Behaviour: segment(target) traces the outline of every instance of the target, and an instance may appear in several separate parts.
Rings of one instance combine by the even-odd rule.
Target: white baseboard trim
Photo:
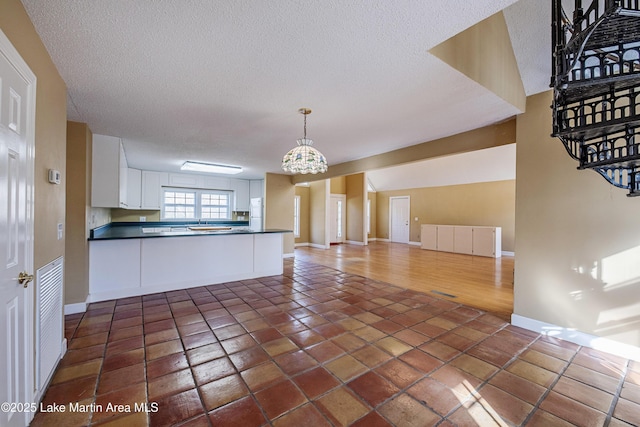
[[[313,243],[309,243],[308,246],[315,248],[324,249],[329,249],[330,246],[326,245],[317,244]]]
[[[68,315],[73,314],[82,313],[86,312],[88,302],[87,302],[82,303],[66,304],[64,307],[64,315]]]
[[[349,244],[363,246],[365,245],[365,243],[360,241],[352,241],[348,240],[344,242],[347,244]]]
[[[417,242],[411,241],[410,240],[409,245],[420,246],[421,246],[421,242]]]
[[[375,241],[379,240],[375,237],[373,238],[368,238],[368,241]]]
[[[390,242],[390,239],[384,238],[377,238],[378,241],[386,242]]]
[[[511,251],[502,251],[502,255],[505,256],[510,256],[514,257],[515,255],[515,253]]]
[[[516,314],[512,314],[511,323],[516,326],[539,333],[546,336],[562,339],[576,344],[619,356],[631,360],[640,361],[640,347],[633,346],[609,339],[588,334],[574,329],[566,328],[521,316]]]
[[[285,253],[284,255],[283,253],[283,258],[291,258],[295,257],[295,254],[293,253]]]
[[[306,242],[302,243],[296,243],[295,242],[294,247],[306,247],[310,246],[310,243]]]

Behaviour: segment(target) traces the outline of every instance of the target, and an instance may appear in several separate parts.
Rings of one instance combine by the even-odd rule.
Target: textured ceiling
[[[313,0],[306,1],[192,0],[122,0],[100,1],[74,0],[21,0],[68,87],[68,119],[87,123],[94,133],[123,137],[129,166],[149,170],[176,171],[185,160],[207,161],[244,166],[246,171],[237,178],[261,178],[265,172],[280,172],[281,158],[302,135],[302,116],[296,112],[302,106],[314,110],[308,118],[308,135],[332,165],[439,138],[498,122],[519,113],[513,106],[428,53],[431,48],[505,7],[505,15],[527,95],[547,89],[549,77],[549,2],[538,0],[421,0],[365,1]]]

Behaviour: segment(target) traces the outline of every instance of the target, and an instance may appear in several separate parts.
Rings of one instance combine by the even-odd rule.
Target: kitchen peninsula
[[[283,251],[282,234],[292,231],[276,229],[250,229],[247,222],[232,221],[228,222],[190,223],[163,222],[157,223],[113,223],[91,230],[89,240],[89,302],[93,302],[214,284],[283,274]]]

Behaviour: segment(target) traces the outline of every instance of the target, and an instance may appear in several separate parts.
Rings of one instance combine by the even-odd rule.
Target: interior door
[[[409,243],[409,231],[410,209],[409,197],[404,196],[402,197],[390,197],[390,242]]]
[[[31,225],[32,209],[33,155],[31,150],[34,112],[33,95],[36,79],[0,30],[0,347],[0,403],[17,404],[29,404],[33,398],[33,322],[33,286],[29,284],[32,277],[33,259],[32,250],[33,233]],[[27,425],[33,413],[19,407],[0,411],[0,425],[10,427]],[[29,72],[30,82],[25,75],[25,70]]]
[[[330,212],[330,243],[343,243],[345,238],[346,222],[346,195],[330,195],[330,201],[331,205]]]

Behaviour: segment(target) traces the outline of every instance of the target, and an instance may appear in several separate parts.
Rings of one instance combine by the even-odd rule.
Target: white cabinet
[[[463,226],[454,226],[454,243],[453,252],[467,254],[473,254],[473,227]]]
[[[501,227],[473,226],[463,226],[424,224],[421,227],[421,249],[433,250],[466,254],[490,257],[501,257]]]
[[[437,250],[437,226],[429,224],[423,224],[421,227],[421,248],[428,250]]]
[[[195,174],[173,173],[168,173],[168,185],[173,187],[194,188],[229,190],[231,185],[229,181],[235,181],[228,178]]]
[[[501,227],[474,227],[473,232],[473,254],[475,255],[493,257],[501,257]]]
[[[93,134],[92,155],[92,163],[91,206],[95,207],[116,208],[127,208],[127,188],[128,168],[123,146],[120,138],[109,136]]]
[[[127,209],[141,209],[141,171],[137,169],[128,168],[127,183]]]
[[[250,180],[234,179],[231,182],[231,186],[234,193],[235,198],[235,202],[233,210],[236,211],[249,212],[250,192]]]
[[[450,252],[454,252],[454,226],[449,226],[439,225],[437,228],[437,250],[440,251]]]
[[[168,185],[168,173],[149,171],[142,171],[141,196],[141,209],[157,210],[161,209],[162,193],[162,185]]]
[[[89,245],[89,301],[94,302],[220,283],[246,280],[262,277],[282,275],[283,271],[283,233],[256,233],[247,234],[210,235],[163,238],[142,238],[103,240],[90,240]]]

